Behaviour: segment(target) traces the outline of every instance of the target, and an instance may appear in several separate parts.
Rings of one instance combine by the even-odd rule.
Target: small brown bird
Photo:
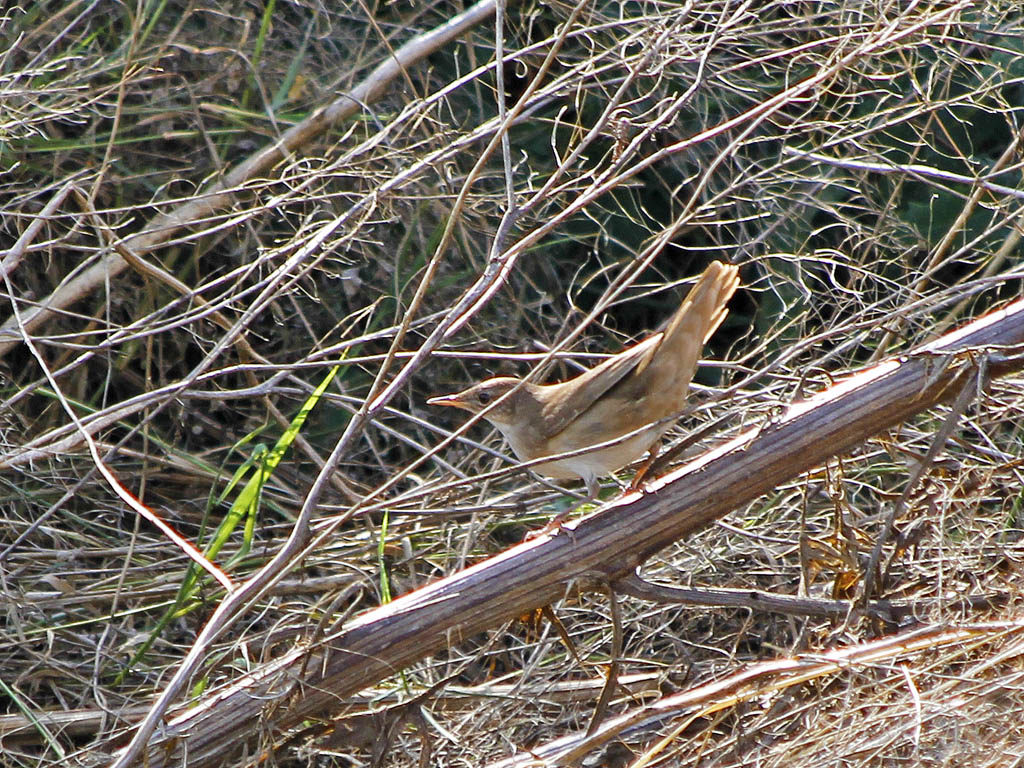
[[[484,417],[501,432],[518,458],[524,461],[574,451],[613,440],[642,429],[639,433],[617,444],[569,458],[556,459],[536,466],[538,472],[556,479],[583,478],[591,498],[597,498],[598,478],[611,473],[641,457],[647,450],[656,451],[656,444],[671,425],[659,422],[684,411],[688,389],[705,341],[713,334],[728,313],[725,306],[739,284],[737,267],[716,261],[709,265],[675,314],[665,331],[654,335],[608,359],[592,369],[562,383],[539,385],[507,377],[490,379],[458,393],[429,399],[428,404],[457,407],[475,414],[484,411]]]

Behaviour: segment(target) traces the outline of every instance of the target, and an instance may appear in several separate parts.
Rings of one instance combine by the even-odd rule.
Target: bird
[[[511,377],[491,378],[457,393],[430,398],[427,404],[459,408],[474,414],[480,413],[502,434],[515,455],[523,462],[552,456],[557,457],[532,467],[539,473],[556,480],[583,479],[589,499],[597,499],[600,478],[611,474],[650,452],[652,462],[663,434],[671,427],[670,419],[685,410],[688,389],[704,344],[728,315],[726,305],[739,285],[738,267],[715,260],[705,269],[665,329],[616,354],[570,380],[551,384],[538,384]],[[556,456],[619,439],[623,441],[574,456],[560,458]]]

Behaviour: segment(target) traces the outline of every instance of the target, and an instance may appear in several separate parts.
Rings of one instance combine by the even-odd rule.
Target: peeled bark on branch
[[[313,647],[298,648],[206,697],[202,703],[174,714],[145,753],[146,766],[178,765],[186,754],[190,768],[218,765],[244,749],[257,750],[263,735],[293,728],[308,718],[329,716],[339,701],[464,638],[493,628],[527,611],[559,599],[571,580],[585,588],[624,577],[656,552],[830,458],[924,410],[956,396],[965,387],[999,376],[1024,368],[1024,300],[1019,300],[931,343],[859,373],[805,401],[793,404],[775,421],[750,430],[653,483],[646,492],[629,494],[608,504],[576,525],[572,535],[561,534],[528,542],[365,614]]]

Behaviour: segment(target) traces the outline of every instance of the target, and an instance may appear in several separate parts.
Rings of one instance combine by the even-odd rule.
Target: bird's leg
[[[660,441],[656,441],[650,448],[648,457],[638,469],[633,478],[627,490],[630,492],[642,491],[642,486],[645,476],[654,464],[659,454],[660,446]]]

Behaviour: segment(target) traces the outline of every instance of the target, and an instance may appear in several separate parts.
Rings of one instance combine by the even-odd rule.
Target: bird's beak
[[[436,405],[454,407],[466,409],[465,404],[461,401],[459,393],[454,394],[439,396],[431,398],[426,401],[428,405]]]

